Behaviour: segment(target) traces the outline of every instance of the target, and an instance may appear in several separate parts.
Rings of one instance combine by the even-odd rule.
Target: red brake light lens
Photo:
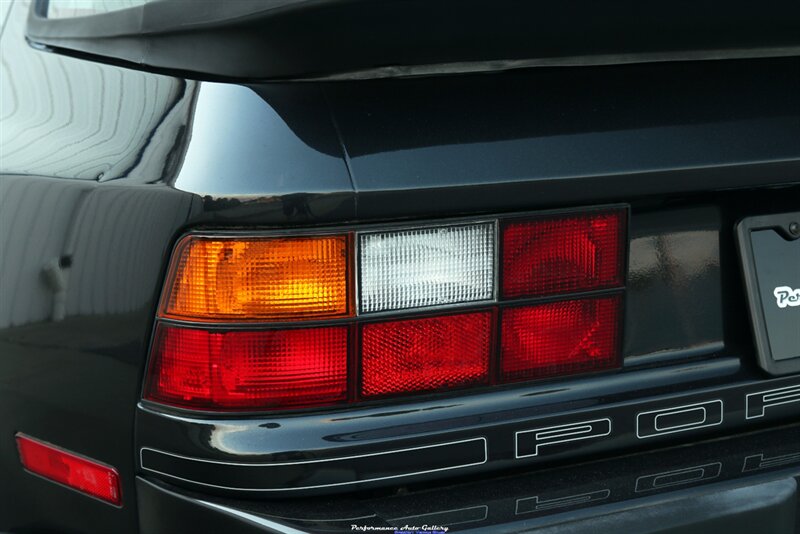
[[[563,301],[505,309],[502,317],[501,380],[506,381],[527,380],[607,369],[617,367],[620,362],[619,320],[621,316],[621,296]]]
[[[373,397],[391,394],[440,390],[488,383],[492,332],[492,311],[367,324],[362,327],[361,334],[362,345],[361,356],[361,397]]]
[[[618,287],[623,285],[626,217],[626,210],[615,210],[591,213],[567,214],[532,220],[509,222],[502,227],[502,295],[507,298],[532,297]]]
[[[19,454],[22,465],[29,471],[50,480],[109,503],[116,506],[122,506],[122,499],[120,479],[117,471],[112,468],[18,433],[16,440]]]
[[[347,384],[348,326],[336,327],[249,331],[213,331],[159,325],[156,335],[153,358],[145,398],[185,408],[215,410],[254,410],[308,407],[333,404],[346,400]]]

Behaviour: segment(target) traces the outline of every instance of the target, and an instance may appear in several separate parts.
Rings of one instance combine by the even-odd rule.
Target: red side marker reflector
[[[621,361],[620,352],[619,320],[621,316],[621,296],[563,301],[503,310],[501,341],[501,381],[516,381],[574,374],[618,367]]]
[[[18,433],[16,439],[21,463],[28,471],[116,506],[122,506],[121,486],[118,472],[113,468],[98,463]]]
[[[502,295],[506,298],[543,296],[623,286],[626,216],[625,209],[592,213],[567,214],[545,218],[511,222],[502,226]]]
[[[481,312],[367,324],[362,327],[361,378],[361,397],[375,397],[390,394],[444,390],[473,385],[488,383],[491,346],[492,312]]]
[[[255,410],[310,407],[337,403],[346,400],[347,384],[348,326],[336,327],[249,331],[213,331],[158,325],[144,398],[170,405],[200,410]]]

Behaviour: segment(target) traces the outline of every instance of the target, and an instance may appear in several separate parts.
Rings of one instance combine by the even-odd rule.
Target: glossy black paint
[[[337,84],[227,85],[141,73],[33,50],[22,39],[26,2],[16,1],[2,35],[2,151],[0,197],[0,531],[136,532],[148,526],[138,508],[139,447],[148,445],[207,459],[259,460],[278,452],[302,459],[330,456],[359,440],[370,441],[362,449],[393,448],[402,432],[416,431],[416,445],[438,432],[461,436],[488,424],[505,433],[538,419],[562,417],[564,411],[599,409],[608,402],[630,411],[643,394],[657,401],[703,389],[770,382],[757,366],[733,235],[734,224],[744,216],[795,211],[800,195],[800,64],[797,59],[536,70],[496,75]],[[484,395],[442,396],[371,405],[356,412],[318,413],[276,417],[184,421],[137,406],[158,297],[172,243],[189,228],[301,228],[596,205],[612,202],[631,204],[631,244],[624,373],[500,389]],[[119,511],[23,473],[17,459],[12,435],[20,431],[115,466],[122,476],[124,505]],[[585,451],[592,456],[607,454],[609,449]]]
[[[358,201],[358,218],[409,217],[409,206],[421,217],[614,202],[652,196],[796,182],[800,76],[797,59],[777,61],[686,63],[581,69],[539,69],[486,76],[453,77],[437,80],[419,79],[333,84],[326,88],[346,150]]]
[[[264,496],[287,494],[286,488],[312,491],[315,487],[329,490],[333,484],[346,491],[365,486],[367,482],[389,480],[391,484],[398,484],[398,478],[409,479],[411,474],[428,473],[441,473],[484,464],[488,461],[486,438],[480,437],[413,446],[408,446],[403,442],[392,443],[390,450],[350,455],[340,458],[322,460],[291,462],[288,454],[277,463],[240,463],[202,461],[148,448],[142,448],[140,458],[142,467],[146,472],[177,480],[221,490],[258,493]]]
[[[724,524],[726,533],[763,531],[792,534],[799,523],[793,508],[798,497],[791,477],[800,477],[800,427],[793,425],[645,453],[640,453],[546,470],[523,472],[515,470],[479,479],[459,479],[457,483],[413,486],[402,491],[374,491],[334,497],[262,502],[219,498],[184,490],[158,481],[136,480],[142,500],[141,525],[151,533],[168,532],[184,525],[197,532],[232,530],[247,532],[282,532],[291,527],[303,532],[351,532],[351,525],[378,526],[413,524],[449,524],[455,532],[526,532],[538,528],[556,530],[578,520],[581,526],[565,532],[601,532],[608,528],[610,519],[626,511],[632,515],[627,524],[610,523],[621,531],[652,532],[718,532]],[[749,515],[762,506],[769,507],[772,499],[784,494],[781,484],[772,485],[772,481],[786,481],[790,496],[787,509],[773,509],[767,517]],[[672,502],[676,506],[665,516],[656,513],[659,506]],[[740,490],[739,499],[725,499],[726,492]],[[769,483],[770,491],[762,494],[757,487]],[[641,519],[660,517],[658,525]]]
[[[628,314],[625,326],[624,349],[628,364],[643,364],[655,357],[698,355],[718,353],[724,349],[724,300],[723,287],[730,288],[730,284],[723,286],[721,263],[723,258],[725,235],[722,209],[711,205],[696,204],[692,206],[665,210],[642,210],[637,212],[635,224],[631,227],[630,258],[628,281],[627,306],[637,312]]]

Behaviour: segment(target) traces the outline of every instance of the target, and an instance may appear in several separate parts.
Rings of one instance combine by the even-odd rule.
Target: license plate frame
[[[764,370],[773,375],[782,375],[800,372],[800,301],[794,300],[794,296],[800,294],[800,276],[800,211],[778,214],[748,217],[736,224],[736,234],[751,320],[759,362]]]

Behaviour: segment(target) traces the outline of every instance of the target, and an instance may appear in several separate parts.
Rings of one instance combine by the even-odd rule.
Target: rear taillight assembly
[[[191,410],[248,412],[333,406],[353,402],[557,377],[617,368],[621,365],[621,330],[627,244],[627,209],[607,208],[584,211],[461,223],[358,230],[328,235],[291,236],[187,235],[176,246],[162,296],[144,392],[146,400]]]

